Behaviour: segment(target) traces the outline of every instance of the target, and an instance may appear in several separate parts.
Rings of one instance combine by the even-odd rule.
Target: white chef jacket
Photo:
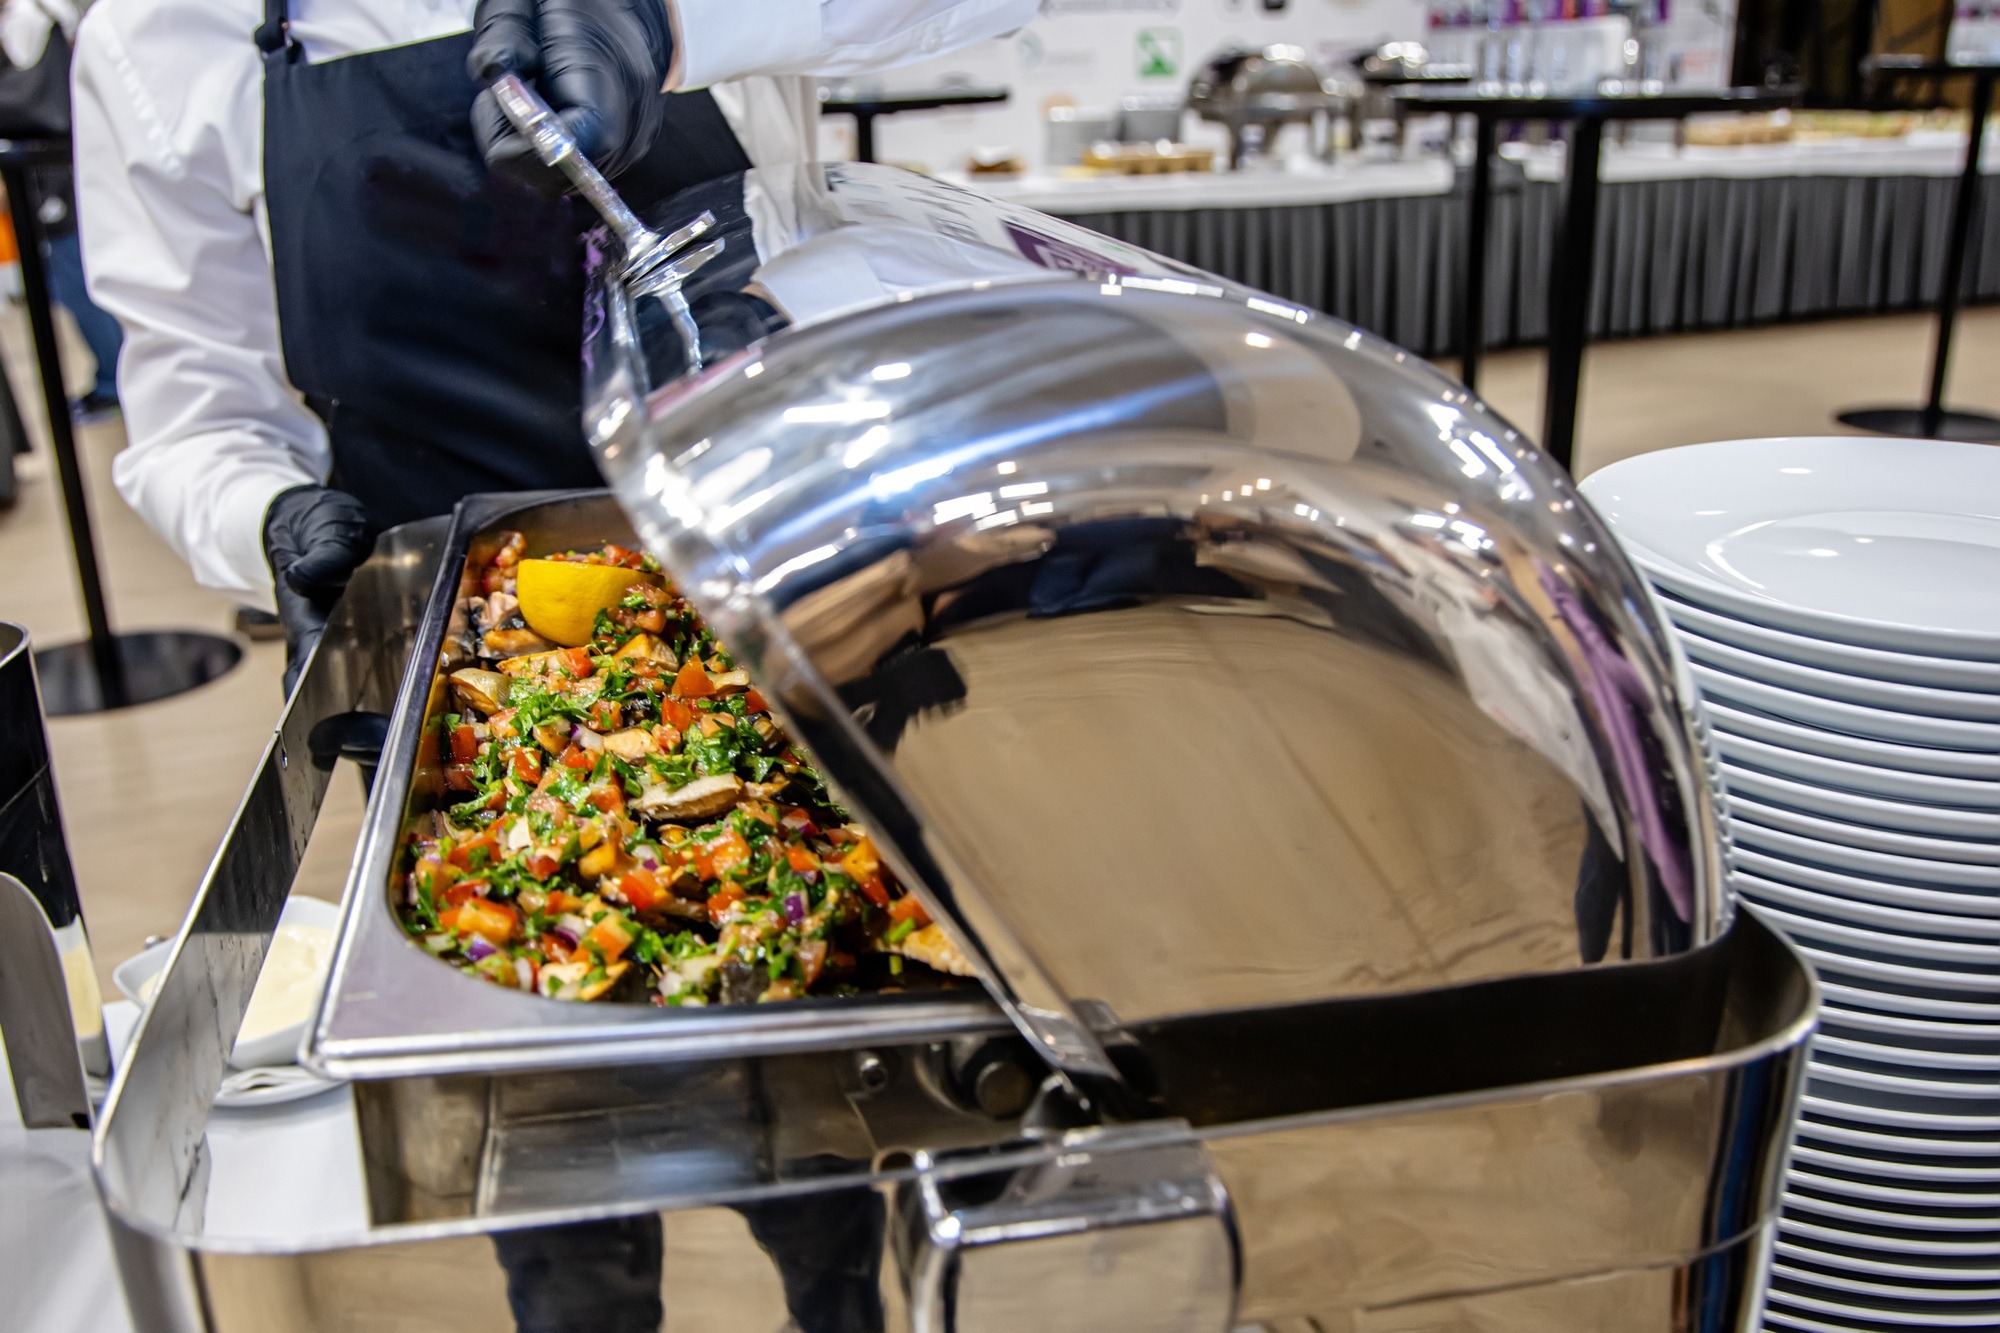
[[[250,34],[263,20],[261,0],[98,0],[77,31],[73,81],[79,218],[91,295],[126,328],[118,380],[129,444],[114,462],[113,479],[124,498],[188,561],[201,584],[269,597],[271,579],[260,542],[265,511],[280,490],[327,479],[331,459],[325,429],[284,376],[262,177],[262,61]],[[1033,18],[1039,0],[670,0],[678,39],[671,87],[709,87],[754,166],[808,161],[816,150],[817,97],[810,78],[876,71],[1012,32]],[[475,0],[291,0],[291,33],[312,61],[458,34],[470,28]]]

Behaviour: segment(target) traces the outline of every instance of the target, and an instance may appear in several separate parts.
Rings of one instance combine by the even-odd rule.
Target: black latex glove
[[[606,175],[614,178],[646,156],[662,123],[661,94],[670,69],[674,45],[665,0],[480,0],[474,15],[475,40],[468,57],[468,72],[482,87],[471,110],[474,135],[488,166],[552,196],[567,188],[562,176],[542,164],[504,115],[487,84],[509,71],[534,84],[585,153]]]
[[[346,493],[309,484],[281,492],[267,508],[262,541],[274,582],[278,612],[287,634],[286,692],[289,697],[305,662],[324,630],[329,612],[355,570],[372,552],[376,533],[359,501]]]

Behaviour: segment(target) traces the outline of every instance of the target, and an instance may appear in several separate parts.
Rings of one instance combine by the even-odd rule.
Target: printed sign
[[[1173,79],[1179,77],[1183,63],[1182,35],[1177,27],[1141,28],[1136,35],[1137,73],[1143,79]]]

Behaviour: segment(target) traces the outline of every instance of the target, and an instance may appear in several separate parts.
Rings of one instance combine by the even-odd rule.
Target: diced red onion
[[[579,943],[589,929],[589,924],[573,914],[565,913],[557,919],[553,928],[555,933],[563,938],[573,946]]]
[[[655,851],[649,846],[642,846],[635,854],[635,859],[638,864],[649,871],[657,871],[661,864]]]
[[[497,952],[497,948],[482,936],[473,935],[465,946],[466,957],[473,962],[477,962]]]
[[[795,891],[786,895],[783,901],[783,908],[787,921],[793,925],[803,924],[807,914],[806,904],[803,896]]]

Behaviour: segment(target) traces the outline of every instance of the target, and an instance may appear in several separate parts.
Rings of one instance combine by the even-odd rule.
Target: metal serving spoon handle
[[[528,141],[544,164],[562,172],[572,185],[589,202],[616,235],[625,254],[628,275],[637,275],[664,262],[715,225],[713,214],[707,212],[665,237],[645,226],[599,170],[588,160],[564,125],[542,98],[515,74],[507,73],[494,80],[491,86],[504,115]]]

